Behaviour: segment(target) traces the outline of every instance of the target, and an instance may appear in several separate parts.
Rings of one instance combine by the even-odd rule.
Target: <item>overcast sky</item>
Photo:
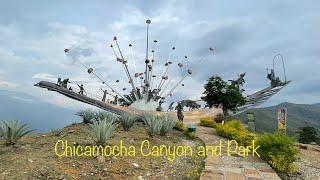
[[[45,101],[69,108],[77,108],[83,105],[60,95],[32,86],[40,80],[56,81],[57,77],[65,78],[69,77],[73,83],[83,83],[88,92],[101,93],[99,88],[103,86],[87,74],[85,70],[71,58],[66,56],[62,50],[69,47],[81,61],[94,68],[108,83],[121,92],[123,87],[129,88],[122,66],[117,63],[109,46],[112,42],[113,36],[117,36],[121,47],[129,63],[130,72],[143,71],[146,42],[146,19],[151,19],[150,34],[150,39],[158,41],[155,52],[155,73],[160,74],[173,46],[177,47],[170,58],[174,63],[169,72],[171,85],[184,75],[186,69],[178,69],[176,63],[181,62],[185,63],[184,56],[188,56],[188,67],[193,69],[193,75],[184,82],[185,86],[178,88],[174,96],[169,101],[180,99],[198,99],[201,95],[205,81],[211,76],[217,74],[221,76],[226,80],[236,78],[239,73],[246,72],[246,83],[244,87],[247,95],[268,85],[266,78],[266,68],[272,68],[272,59],[276,54],[281,53],[285,62],[287,79],[293,82],[265,104],[271,105],[286,101],[296,103],[320,103],[320,49],[319,42],[320,23],[320,1],[284,1],[272,0],[260,1],[215,1],[211,0],[193,1],[186,0],[176,1],[84,1],[76,0],[54,1],[32,0],[24,1],[12,0],[8,1],[0,0],[0,89],[5,89],[24,92],[36,96]],[[276,63],[276,73],[283,79],[282,65],[277,58]],[[209,46],[216,49],[213,54],[208,51]],[[133,51],[128,47],[129,43],[133,43]],[[119,85],[114,81],[120,80]],[[150,49],[154,48],[151,43]]]

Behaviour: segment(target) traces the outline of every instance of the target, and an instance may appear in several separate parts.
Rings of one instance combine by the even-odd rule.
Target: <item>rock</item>
[[[141,176],[138,176],[138,180],[143,180],[145,179]]]
[[[69,130],[68,133],[73,133],[75,131],[73,130]]]
[[[133,163],[133,165],[135,168],[139,168],[140,167],[137,163]]]
[[[64,178],[65,180],[64,175],[61,175],[59,176],[58,177],[59,180],[64,180]]]
[[[32,159],[28,159],[28,162],[33,163],[34,161]]]
[[[312,142],[309,144],[313,145],[317,145],[316,142]]]
[[[42,137],[46,137],[45,133],[44,135],[43,133]]]
[[[105,158],[101,156],[98,156],[97,158],[98,162],[105,162]]]
[[[103,171],[107,171],[108,169],[109,168],[104,168]]]

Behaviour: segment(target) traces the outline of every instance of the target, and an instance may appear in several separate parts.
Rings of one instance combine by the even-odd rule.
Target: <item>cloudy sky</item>
[[[88,91],[101,94],[99,88],[103,87],[97,80],[89,76],[81,66],[71,58],[65,55],[63,51],[67,47],[85,64],[95,69],[97,74],[101,75],[105,81],[121,92],[123,87],[129,87],[121,65],[117,63],[109,45],[113,42],[113,36],[117,36],[125,57],[128,59],[131,72],[143,70],[146,43],[146,19],[151,19],[150,34],[150,39],[158,41],[155,52],[155,73],[160,74],[173,46],[177,48],[169,58],[175,63],[185,62],[184,55],[188,56],[188,67],[193,69],[194,74],[184,82],[185,86],[178,89],[170,101],[183,98],[198,99],[201,95],[205,81],[211,76],[217,74],[227,80],[236,78],[239,73],[247,72],[245,88],[247,95],[267,86],[266,75],[266,68],[272,67],[272,60],[275,54],[281,53],[285,61],[287,77],[292,83],[269,101],[266,105],[271,105],[286,101],[297,103],[320,103],[320,50],[319,41],[320,23],[319,1],[270,1],[215,1],[211,0],[195,1],[186,0],[176,1],[171,0],[155,1],[83,1],[76,0],[54,1],[32,0],[24,1],[12,0],[8,1],[0,0],[0,89],[24,92],[37,97],[44,101],[70,108],[79,108],[82,104],[68,99],[63,96],[32,86],[40,80],[56,81],[57,77],[65,78],[69,77],[73,83],[83,83]],[[174,64],[169,71],[171,85],[185,74],[185,69],[180,69]],[[279,58],[276,62],[276,72],[282,78],[284,78]],[[209,46],[216,49],[213,54],[208,51]],[[127,45],[133,44],[132,51]],[[116,80],[121,81],[117,85]]]

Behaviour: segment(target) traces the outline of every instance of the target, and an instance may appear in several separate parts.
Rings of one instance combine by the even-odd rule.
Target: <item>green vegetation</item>
[[[252,142],[256,137],[254,133],[252,133],[246,129],[244,125],[238,120],[232,120],[230,121],[229,121],[223,125],[221,124],[217,124],[216,129],[217,134],[223,137],[230,139],[235,140],[241,145],[250,145]]]
[[[156,134],[160,134],[162,136],[166,135],[167,133],[175,127],[176,123],[176,122],[172,116],[168,115],[163,115],[161,116],[149,114],[144,114],[142,118],[145,124],[145,129],[149,136],[152,137]]]
[[[242,105],[245,103],[245,99],[240,91],[234,86],[236,85],[229,84],[220,77],[218,76],[211,76],[207,82],[204,87],[205,89],[204,93],[202,93],[206,95],[205,96],[201,98],[206,102],[209,107],[222,107],[222,109],[225,115],[227,114],[229,110],[231,111],[235,111],[237,107]]]
[[[176,124],[176,123],[173,117],[169,115],[165,115],[163,116],[162,117],[161,115],[160,120],[162,124],[162,126],[160,130],[160,135],[164,136],[165,135],[170,131],[171,131]]]
[[[176,121],[175,124],[174,128],[180,131],[184,131],[186,128],[183,123],[184,122],[178,121]]]
[[[104,145],[106,142],[108,138],[110,138],[113,133],[117,127],[117,124],[116,124],[112,121],[105,119],[99,119],[99,121],[93,121],[93,124],[90,124],[90,126],[92,130],[93,135],[96,139],[96,143],[99,145]]]
[[[291,172],[295,171],[294,162],[297,158],[298,152],[296,148],[295,147],[294,140],[288,136],[284,134],[280,133],[270,134],[272,133],[267,133],[262,135],[257,139],[257,143],[260,147],[259,149],[258,147],[258,152],[264,160],[268,162],[277,172]]]
[[[114,121],[115,122],[119,120],[119,117],[116,115],[112,113],[100,110],[101,111],[95,111],[91,109],[86,109],[78,112],[75,114],[83,118],[83,123],[93,123],[93,121],[97,121],[105,119],[110,121]]]
[[[143,116],[143,120],[145,124],[145,129],[149,136],[152,137],[156,134],[158,134],[160,131],[162,127],[162,123],[159,119],[159,116],[157,116],[150,114],[144,114]]]
[[[4,136],[4,130],[6,127],[4,123],[2,122],[0,122],[0,138]]]
[[[137,119],[137,117],[131,114],[127,113],[123,113],[119,119],[119,121],[125,131],[128,131],[133,125],[133,124]]]
[[[315,128],[310,126],[306,126],[301,128],[300,127],[300,131],[297,131],[298,136],[298,140],[301,144],[302,143],[308,144],[312,142],[316,142],[320,139],[319,138],[317,134],[317,132]]]
[[[60,136],[62,134],[62,130],[60,129],[51,129],[51,135],[54,136]]]
[[[0,133],[1,137],[5,140],[6,145],[15,145],[18,141],[21,138],[27,134],[35,130],[29,129],[28,125],[21,122],[17,120],[13,121],[4,121],[0,123]]]
[[[86,110],[82,110],[76,113],[76,115],[80,116],[81,118],[82,116],[83,122],[84,123],[92,123],[93,120],[96,116],[94,111],[90,109],[84,109]]]
[[[197,136],[195,131],[193,132],[189,132],[187,127],[184,132],[184,134],[188,137],[192,139],[196,138]]]
[[[95,112],[95,120],[97,121],[106,119],[106,120],[114,122],[118,122],[119,121],[119,117],[116,115],[112,113],[105,111],[100,110],[100,111]]]
[[[211,118],[209,117],[202,117],[204,118],[200,118],[200,126],[209,127],[216,128],[217,123]]]

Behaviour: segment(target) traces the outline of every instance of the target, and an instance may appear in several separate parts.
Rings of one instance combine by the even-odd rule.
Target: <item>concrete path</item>
[[[220,156],[208,156],[205,163],[205,168],[201,175],[201,180],[265,180],[280,180],[280,179],[276,172],[271,168],[269,164],[260,159],[259,157],[255,156],[242,157],[235,154],[228,156],[225,152]],[[215,129],[206,127],[199,126],[199,117],[192,113],[192,116],[186,116],[184,121],[186,124],[193,123],[197,125],[197,136],[202,139],[206,146],[215,146],[219,144],[220,140],[227,141],[227,139],[221,137],[216,134]],[[225,151],[226,148],[221,148]]]

